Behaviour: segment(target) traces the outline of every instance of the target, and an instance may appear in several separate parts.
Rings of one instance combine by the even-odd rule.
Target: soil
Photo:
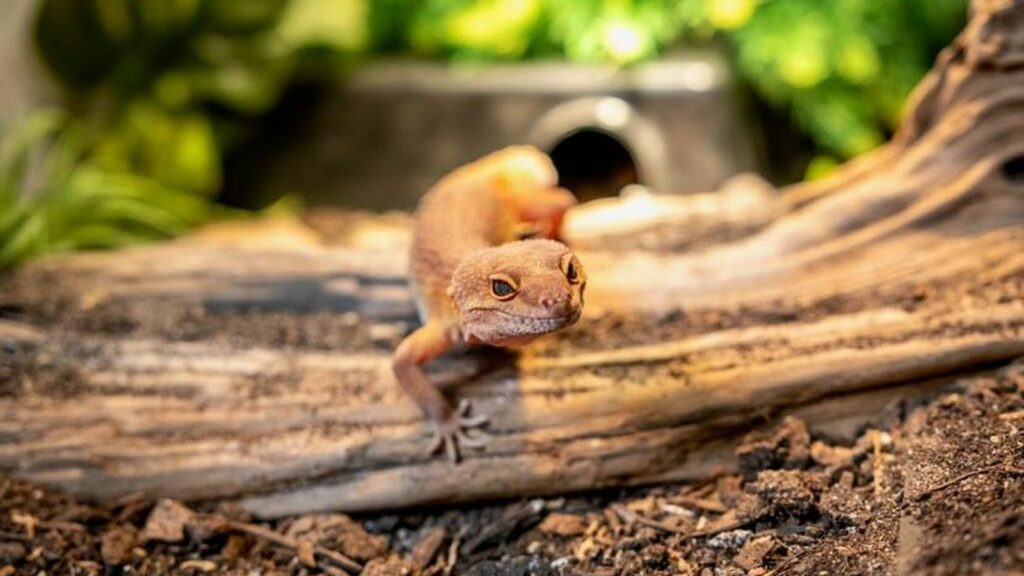
[[[853,445],[837,445],[812,436],[802,421],[790,418],[771,430],[747,437],[737,450],[740,472],[703,481],[563,498],[354,518],[338,514],[294,517],[258,524],[240,510],[210,502],[187,505],[172,501],[152,502],[130,498],[112,505],[92,505],[10,478],[0,478],[0,574],[337,574],[344,570],[316,550],[338,553],[364,566],[361,574],[568,575],[657,575],[698,574],[704,576],[811,574],[1020,574],[1024,565],[1024,366],[1014,366],[994,376],[971,380],[921,406],[906,408],[887,430],[867,429]]]

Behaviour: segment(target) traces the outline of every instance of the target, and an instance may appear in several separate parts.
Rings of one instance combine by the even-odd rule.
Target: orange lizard
[[[445,176],[423,197],[417,211],[411,253],[411,286],[422,326],[401,341],[393,357],[393,370],[398,383],[418,406],[435,431],[430,453],[443,449],[452,462],[458,462],[461,447],[480,448],[489,438],[478,429],[487,423],[486,415],[471,416],[468,400],[454,408],[425,374],[423,366],[447,351],[469,345],[521,346],[538,337],[574,324],[581,314],[586,276],[575,254],[557,239],[564,214],[575,202],[573,194],[557,186],[557,173],[549,157],[535,148],[519,145],[496,152]]]

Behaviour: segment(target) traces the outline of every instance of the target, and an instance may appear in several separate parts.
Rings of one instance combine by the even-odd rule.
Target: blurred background
[[[908,94],[965,22],[967,0],[309,0],[3,0],[0,11],[0,269],[46,253],[116,246],[177,235],[210,220],[327,205],[376,210],[411,209],[430,183],[452,168],[508,144],[530,142],[551,153],[565,184],[584,200],[614,195],[631,183],[662,193],[710,191],[737,172],[758,171],[776,185],[824,176],[838,164],[884,143],[896,125]]]

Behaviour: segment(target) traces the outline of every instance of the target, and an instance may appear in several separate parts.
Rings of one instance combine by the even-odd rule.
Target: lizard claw
[[[434,454],[443,449],[449,460],[454,464],[460,462],[460,448],[464,447],[478,449],[484,446],[490,441],[491,437],[478,429],[487,424],[488,418],[483,415],[469,416],[470,403],[463,398],[454,412],[447,419],[433,422],[434,436],[427,454]]]

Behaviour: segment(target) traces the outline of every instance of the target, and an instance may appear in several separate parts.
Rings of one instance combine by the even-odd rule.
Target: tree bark
[[[743,238],[708,225],[709,237],[687,240],[687,252],[605,242],[586,205],[568,223],[590,277],[587,312],[578,327],[512,355],[486,351],[446,357],[433,375],[438,381],[467,383],[450,391],[492,416],[492,443],[457,466],[424,454],[428,432],[389,374],[389,350],[416,322],[404,283],[406,227],[403,220],[351,219],[344,245],[323,246],[304,229],[209,234],[161,246],[51,259],[27,266],[5,279],[0,312],[0,470],[92,498],[115,499],[136,492],[189,499],[232,498],[264,517],[320,510],[358,511],[562,492],[705,476],[732,466],[732,447],[742,434],[783,414],[799,414],[820,433],[849,436],[897,399],[929,392],[951,379],[1024,356],[1024,1],[976,1],[968,28],[941,57],[915,94],[905,120],[891,144],[851,164],[827,181],[785,189],[774,203],[736,226]]]

